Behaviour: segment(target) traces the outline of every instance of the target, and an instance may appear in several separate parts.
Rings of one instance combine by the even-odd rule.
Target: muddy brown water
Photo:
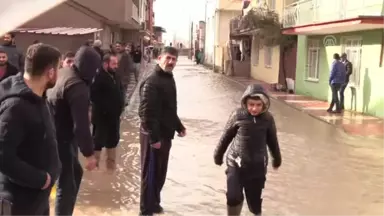
[[[276,121],[283,159],[282,167],[277,171],[270,169],[264,194],[264,213],[275,215],[384,215],[383,206],[383,140],[377,140],[348,136],[333,126],[320,121],[277,101],[272,101],[271,108]],[[198,66],[186,59],[181,59],[174,73],[178,89],[179,115],[187,128],[187,137],[174,139],[170,160],[168,177],[162,193],[163,206],[167,215],[226,215],[225,186],[225,166],[219,167],[213,164],[213,152],[229,114],[237,106],[244,88],[220,75]],[[75,215],[138,215],[138,209],[140,181],[139,174],[140,165],[139,158],[138,129],[139,121],[137,115],[138,96],[136,91],[122,123],[119,151],[118,170],[114,175],[106,173],[104,167],[99,171],[85,173],[76,208]],[[242,213],[249,213],[245,204]]]

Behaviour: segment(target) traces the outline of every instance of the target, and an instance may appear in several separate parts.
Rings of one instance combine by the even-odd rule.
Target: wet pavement
[[[306,113],[318,119],[328,123],[334,125],[343,130],[347,133],[354,136],[358,136],[375,138],[383,140],[384,138],[384,122],[382,118],[380,118],[353,111],[347,110],[340,114],[333,114],[326,111],[329,107],[329,103],[326,101],[322,101],[308,96],[292,94],[289,94],[285,92],[272,91],[270,85],[253,79],[240,77],[232,77],[231,79],[241,85],[245,86],[251,83],[258,83],[266,87],[265,88],[270,90],[268,95],[290,106]],[[356,104],[351,103],[351,107],[355,107],[356,111]]]
[[[264,213],[268,215],[383,215],[383,145],[382,140],[350,136],[330,125],[282,103],[272,100],[271,111],[275,116],[283,158],[282,167],[277,171],[270,169],[264,196]],[[226,215],[225,188],[225,166],[219,167],[213,164],[213,151],[230,112],[239,105],[239,99],[243,93],[244,87],[220,75],[212,72],[200,66],[196,66],[185,58],[181,58],[174,72],[178,90],[178,99],[179,115],[187,128],[187,137],[175,139],[172,148],[168,176],[162,195],[163,205],[167,215]],[[100,171],[86,172],[78,199],[75,215],[137,215],[139,196],[139,171],[140,167],[139,156],[137,107],[138,95],[135,91],[122,124],[119,152],[118,171],[114,174],[106,173],[104,167]],[[245,205],[242,213],[249,213]]]

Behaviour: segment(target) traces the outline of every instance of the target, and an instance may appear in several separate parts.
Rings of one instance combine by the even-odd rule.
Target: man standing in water
[[[60,164],[58,153],[56,137],[53,120],[47,105],[45,98],[45,91],[55,85],[61,54],[57,49],[49,45],[37,43],[29,47],[26,54],[25,63],[25,74],[20,73],[4,80],[0,83],[0,159],[1,163],[0,168],[0,215],[49,215],[49,197],[51,189],[60,172]]]
[[[56,125],[60,159],[62,163],[62,171],[59,178],[57,186],[56,209],[56,215],[72,215],[83,174],[83,170],[78,159],[78,148],[80,147],[81,152],[87,161],[86,167],[89,171],[96,167],[96,159],[94,155],[94,147],[89,125],[89,107],[90,103],[89,86],[99,67],[101,62],[99,54],[90,46],[83,46],[75,53],[74,64],[70,67],[62,68],[59,72],[57,82],[54,88],[47,92],[48,99],[54,110],[54,116]]]
[[[160,204],[160,193],[165,182],[167,171],[169,155],[175,130],[181,138],[186,135],[186,129],[181,122],[177,113],[177,102],[175,81],[172,72],[176,64],[178,56],[178,51],[173,47],[165,47],[158,59],[159,63],[156,66],[153,72],[146,77],[140,86],[140,97],[139,114],[141,122],[140,131],[141,165],[141,183],[140,206],[140,215],[152,215],[155,213],[162,213],[163,209]]]

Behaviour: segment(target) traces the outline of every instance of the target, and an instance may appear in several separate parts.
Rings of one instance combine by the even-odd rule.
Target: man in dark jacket
[[[86,169],[91,170],[96,167],[96,160],[94,156],[94,147],[89,125],[89,117],[88,115],[90,103],[89,86],[101,62],[100,57],[96,51],[91,46],[82,46],[76,53],[73,66],[70,68],[62,68],[59,72],[58,78],[55,87],[49,90],[47,94],[49,102],[54,109],[54,116],[56,125],[60,159],[63,167],[58,181],[56,203],[56,215],[72,215],[74,208],[82,177],[83,171],[78,158],[78,146],[83,155],[87,160]]]
[[[163,210],[160,204],[160,193],[165,182],[167,171],[169,154],[172,141],[176,130],[181,138],[186,135],[186,130],[179,118],[177,112],[176,84],[172,72],[177,62],[178,52],[174,47],[165,47],[158,59],[159,63],[151,74],[143,80],[140,86],[140,97],[139,114],[141,122],[140,137],[141,159],[141,183],[140,206],[140,215],[151,215],[155,213],[161,213]]]
[[[18,72],[17,68],[8,62],[8,58],[7,54],[4,50],[0,48],[0,82],[10,76],[16,75]]]
[[[353,66],[351,62],[347,59],[347,54],[345,53],[344,52],[341,56],[341,60],[344,65],[345,65],[346,71],[346,76],[345,83],[341,86],[340,91],[340,106],[341,110],[344,110],[344,92],[349,82],[351,76],[353,72]]]
[[[114,47],[118,58],[119,64],[117,71],[117,74],[121,79],[125,93],[127,91],[131,76],[132,72],[134,72],[133,64],[129,55],[126,53],[124,44],[120,42],[117,42]],[[137,75],[136,77],[135,75],[136,81],[138,81]]]
[[[17,48],[15,44],[15,35],[12,33],[8,33],[3,36],[3,45],[0,46],[0,49],[5,50],[3,51],[7,53],[9,63],[16,67],[19,73],[20,72],[24,72],[24,58],[22,54]]]
[[[49,215],[49,197],[51,189],[60,172],[60,167],[54,123],[44,96],[46,89],[52,87],[55,83],[61,54],[57,49],[49,45],[35,44],[28,48],[26,60],[25,64],[26,68],[24,75],[20,74],[7,78],[0,83],[0,200],[0,215]]]
[[[243,189],[245,191],[246,198],[250,212],[254,215],[261,215],[262,211],[262,192],[266,179],[268,157],[267,146],[273,158],[272,165],[276,170],[280,166],[282,161],[274,118],[268,110],[270,105],[269,97],[260,85],[250,85],[245,91],[241,100],[241,108],[236,109],[231,115],[225,127],[224,132],[215,150],[214,157],[215,164],[220,165],[223,163],[223,157],[229,146],[226,162],[228,167],[226,171],[227,177],[227,215],[240,215],[241,210],[244,198]]]
[[[105,146],[107,155],[106,166],[108,170],[114,170],[116,166],[116,148],[120,138],[120,117],[124,108],[124,90],[122,86],[120,78],[115,74],[118,66],[118,60],[116,55],[106,54],[103,58],[103,65],[95,77],[91,87],[92,114],[93,132],[95,148],[95,154],[98,166],[99,163],[102,149]]]
[[[134,67],[134,71],[136,79],[137,81],[137,77],[140,72],[142,58],[143,56],[141,51],[141,47],[140,46],[134,47],[133,45],[133,51],[132,49],[131,54],[133,61]]]

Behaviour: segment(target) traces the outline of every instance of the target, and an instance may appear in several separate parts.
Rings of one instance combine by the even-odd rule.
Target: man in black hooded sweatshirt
[[[61,54],[57,49],[51,46],[39,43],[29,47],[26,54],[25,63],[25,74],[20,73],[14,76],[9,77],[0,83],[0,204],[0,215],[49,215],[49,198],[51,189],[60,172],[60,163],[58,155],[56,136],[52,117],[47,105],[44,94],[47,88],[54,87],[59,66]]]
[[[91,47],[82,45],[75,55],[73,67],[62,68],[59,73],[56,85],[47,93],[48,99],[54,110],[54,116],[56,125],[60,159],[63,167],[57,185],[56,210],[56,215],[72,215],[83,174],[83,170],[78,158],[78,146],[83,155],[87,160],[86,169],[91,170],[96,167],[96,160],[94,156],[94,147],[90,129],[88,112],[90,103],[90,90],[89,86],[99,67],[101,60],[99,54]]]

